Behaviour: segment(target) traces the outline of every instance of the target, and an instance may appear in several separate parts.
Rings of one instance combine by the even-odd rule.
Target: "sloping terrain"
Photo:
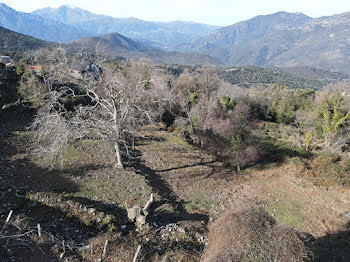
[[[227,82],[231,84],[246,87],[250,87],[254,85],[274,85],[276,84],[289,87],[289,88],[298,89],[310,88],[315,89],[322,89],[326,85],[340,80],[339,77],[345,77],[341,80],[345,80],[346,74],[328,72],[323,70],[322,76],[315,75],[313,79],[305,76],[300,72],[295,72],[291,69],[292,73],[289,73],[287,69],[265,68],[249,66],[239,66],[220,70],[219,73],[220,77]],[[327,75],[330,78],[323,78],[321,77]]]
[[[80,28],[95,35],[101,35],[111,33],[118,33],[139,41],[161,49],[170,50],[175,46],[181,43],[185,43],[207,34],[220,27],[217,26],[207,25],[198,23],[177,21],[168,23],[164,22],[153,22],[145,21],[135,18],[118,18],[102,15],[98,15],[82,9],[65,5],[58,8],[45,8],[34,11],[31,13],[33,14],[50,19],[56,20],[60,22]]]
[[[338,72],[333,72],[316,68],[304,66],[299,66],[301,67],[282,67],[284,68],[273,67],[272,69],[277,71],[284,72],[296,75],[301,77],[310,79],[327,80],[337,80],[339,81],[346,80],[350,79],[350,76],[346,74]]]
[[[292,14],[280,12],[271,15],[261,16],[220,29],[188,45],[180,46],[179,50],[187,50],[196,51],[213,56],[230,65],[245,65],[266,66],[289,67],[307,66],[316,67],[328,70],[350,73],[349,60],[349,41],[348,37],[350,28],[349,19],[349,13],[313,19],[301,14]]]
[[[25,35],[17,33],[7,29],[0,27],[0,50],[3,52],[11,51],[14,52],[23,52],[37,49],[41,47],[48,46],[52,45],[53,43],[48,42]]]
[[[297,29],[313,19],[303,14],[296,14],[284,12],[279,12],[274,14],[263,16],[258,16],[246,21],[244,21],[217,30],[185,46],[186,50],[195,50],[206,53],[212,52],[217,53],[220,49],[232,47],[258,39],[283,30]]]
[[[29,35],[33,37],[48,41],[57,42],[66,42],[73,41],[85,36],[91,36],[92,34],[88,32],[69,25],[35,15],[30,14],[17,11],[2,3],[0,5],[0,26],[4,27],[10,30],[23,34]]]
[[[103,261],[131,261],[138,245],[142,246],[138,261],[160,261],[166,256],[169,261],[199,261],[205,245],[208,226],[223,212],[238,204],[253,203],[264,208],[279,222],[313,235],[310,239],[310,247],[315,255],[315,261],[346,261],[350,259],[348,222],[344,214],[349,211],[350,189],[342,186],[319,187],[299,175],[301,171],[288,154],[278,154],[279,161],[267,161],[263,165],[255,166],[238,173],[185,142],[174,133],[146,130],[139,134],[134,154],[138,157],[128,162],[126,170],[116,170],[113,166],[113,158],[109,147],[101,141],[85,140],[73,144],[53,169],[43,166],[38,159],[29,157],[27,149],[32,146],[29,142],[33,132],[24,128],[30,124],[31,114],[8,112],[2,117],[0,163],[2,171],[0,192],[1,196],[0,220],[4,222],[10,210],[14,211],[5,233],[17,235],[6,244],[1,246],[0,251],[3,261],[19,260],[32,261],[95,261],[103,257]],[[139,232],[126,216],[125,201],[129,206],[146,203],[151,191],[156,196],[148,217],[149,226]],[[102,251],[106,240],[109,240],[105,256]],[[41,225],[41,237],[38,236],[37,224]]]
[[[98,51],[102,54],[111,57],[122,57],[130,59],[149,58],[157,63],[178,64],[203,64],[207,63],[212,64],[221,64],[218,60],[209,56],[193,53],[171,52],[167,52],[141,44],[117,33],[109,34],[97,37],[90,37],[81,39],[67,46],[75,48],[85,48],[94,51],[98,48]]]

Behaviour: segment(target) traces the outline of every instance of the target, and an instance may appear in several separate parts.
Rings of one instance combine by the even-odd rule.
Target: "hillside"
[[[333,24],[329,23],[321,24],[316,23],[303,28],[287,31],[282,31],[260,39],[245,44],[244,51],[234,47],[225,50],[229,52],[227,63],[231,64],[249,64],[261,66],[272,65],[283,67],[304,66],[311,66],[334,71],[338,71],[346,73],[350,72],[350,66],[348,58],[350,54],[347,41],[347,37],[350,31],[350,26],[346,23]]]
[[[42,40],[40,40],[29,36],[14,32],[10,30],[0,27],[0,51],[5,52],[24,52],[30,50],[34,50],[44,46],[47,46],[53,44]]]
[[[115,32],[126,36],[126,37],[146,43],[158,48],[165,49],[172,49],[172,47],[181,43],[188,42],[205,35],[220,27],[216,26],[208,25],[198,23],[177,21],[168,23],[162,22],[153,22],[145,21],[135,18],[118,18],[102,15],[98,15],[82,9],[68,6],[62,6],[58,8],[46,8],[37,10],[31,13],[33,14],[50,19],[54,19],[58,21],[81,29],[90,32],[95,35],[101,35]]]
[[[58,261],[65,244],[64,260],[69,261],[95,261],[101,258],[105,243],[109,240],[104,261],[113,261],[116,257],[123,262],[132,261],[138,245],[143,245],[139,257],[140,261],[152,261],[167,258],[171,261],[200,262],[211,223],[232,206],[244,208],[251,202],[256,201],[277,221],[293,227],[309,237],[309,242],[315,256],[313,261],[348,261],[350,253],[347,243],[348,232],[341,230],[345,222],[341,215],[348,210],[349,189],[344,187],[319,187],[301,177],[299,168],[288,161],[288,157],[281,163],[252,167],[239,175],[218,161],[187,143],[173,133],[156,131],[152,136],[145,131],[137,141],[137,149],[142,158],[139,165],[123,170],[114,170],[110,151],[103,141],[84,140],[74,143],[63,157],[64,168],[50,169],[28,155],[26,149],[29,145],[30,132],[25,129],[30,122],[31,116],[25,115],[25,122],[13,113],[2,119],[7,124],[0,127],[0,141],[0,165],[2,169],[0,191],[3,203],[0,207],[0,219],[5,220],[10,209],[15,210],[8,229],[15,232],[15,225],[20,226],[22,232],[29,232],[25,238],[14,240],[9,248],[11,253],[0,246],[0,255],[6,259],[38,261]],[[149,223],[153,225],[139,232],[128,219],[124,204],[126,202],[131,205],[145,204],[151,192],[156,198]],[[42,227],[42,237],[37,237],[37,223]],[[19,221],[14,220],[16,216],[21,217]],[[25,245],[21,246],[21,241],[25,240]]]
[[[221,49],[239,45],[253,40],[258,39],[279,31],[298,28],[313,19],[303,14],[296,14],[284,12],[279,12],[274,14],[262,16],[258,16],[246,21],[244,21],[217,30],[187,45],[178,48],[186,50],[194,50],[206,53],[217,53]]]
[[[231,65],[245,65],[266,66],[289,67],[307,66],[320,68],[333,71],[338,71],[346,73],[350,72],[348,37],[350,29],[349,17],[349,13],[327,17],[312,19],[301,14],[291,14],[280,12],[275,14],[264,16],[260,16],[244,22],[220,29],[199,40],[194,42],[190,45],[180,47],[181,50],[187,50],[198,51],[204,54],[208,54],[219,59],[224,63]]]
[[[342,80],[346,79],[347,75],[338,74],[322,70],[318,71],[315,69],[316,72],[322,73],[322,75],[316,75],[316,74],[312,77],[308,77],[309,73],[305,75],[295,70],[289,69],[264,68],[251,66],[240,66],[236,67],[231,67],[227,69],[219,71],[220,77],[231,84],[240,86],[249,87],[255,84],[261,84],[272,85],[276,84],[289,87],[295,89],[301,88],[302,89],[306,88],[319,89],[323,88],[325,85]]]
[[[301,66],[297,67],[272,67],[272,69],[277,71],[284,72],[296,75],[305,78],[323,80],[340,80],[338,81],[346,80],[350,79],[350,76],[346,74],[338,72],[333,72],[317,68],[305,66]]]
[[[69,25],[61,23],[60,22],[34,15],[17,11],[2,3],[0,5],[0,26],[16,32],[32,36],[33,37],[48,41],[59,42],[67,42],[71,41],[76,40],[84,36],[88,36],[92,34],[85,31]]]
[[[306,79],[270,68],[238,67],[223,69],[207,66],[166,66],[153,64],[149,62],[101,63],[92,56],[82,59],[81,53],[64,52],[60,49],[38,56],[43,74],[3,67],[0,71],[0,106],[7,105],[0,108],[0,219],[3,223],[0,233],[0,256],[3,261],[61,261],[74,262],[83,261],[130,262],[136,256],[137,261],[228,262],[234,261],[247,262],[302,262],[349,261],[350,209],[350,98],[347,85],[329,90],[317,89],[316,85],[329,79]],[[75,43],[76,47],[85,45],[95,49],[97,40],[102,51],[147,55],[156,54],[161,58],[162,51],[146,47],[115,32],[98,38],[88,38]],[[85,67],[85,73],[79,74],[77,60],[90,63],[99,63],[98,78],[94,67]],[[316,70],[314,75],[338,79],[343,76]],[[263,88],[254,86],[254,81],[268,85],[280,80],[285,82]],[[280,86],[295,83],[295,89]],[[314,85],[316,90],[302,88]],[[242,87],[252,84],[251,89]]]
[[[69,47],[76,48],[84,48],[95,51],[97,46],[99,47],[99,51],[103,54],[112,57],[122,57],[130,59],[148,58],[157,63],[178,64],[202,64],[206,63],[215,64],[221,64],[217,60],[209,56],[192,53],[190,54],[178,52],[167,52],[143,45],[143,44],[130,39],[117,33],[112,33],[96,37],[84,38],[68,45]]]

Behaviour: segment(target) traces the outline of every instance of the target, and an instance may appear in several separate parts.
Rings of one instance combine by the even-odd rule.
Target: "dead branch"
[[[107,250],[108,240],[106,240],[104,246],[103,250],[103,254],[102,254],[104,258],[106,256]]]
[[[141,245],[139,245],[135,254],[134,259],[133,257],[133,262],[136,262],[137,260],[137,258],[139,254],[141,249]]]
[[[0,233],[1,235],[3,233],[8,223],[9,222],[13,212],[13,210],[10,210],[9,215],[8,213],[7,219],[6,219],[3,227]]]

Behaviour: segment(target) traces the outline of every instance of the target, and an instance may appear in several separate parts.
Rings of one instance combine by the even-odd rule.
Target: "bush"
[[[16,68],[16,74],[18,75],[22,75],[24,72],[24,68],[23,70],[22,66],[18,65]]]
[[[191,93],[189,96],[189,101],[192,105],[193,104],[197,101],[198,97],[199,96],[195,93]]]
[[[22,75],[21,78],[22,81],[27,81],[27,79],[31,76],[31,72],[26,70],[25,70]]]
[[[220,96],[220,103],[224,111],[225,110],[230,110],[235,109],[233,108],[237,105],[237,101],[236,99],[232,99],[231,101],[231,98],[226,96],[222,96],[221,98]]]
[[[312,158],[309,162],[307,166],[304,170],[304,174],[313,180],[317,185],[324,186],[330,186],[338,184],[341,184],[346,186],[350,186],[350,175],[349,171],[350,165],[350,161],[347,159],[342,160],[338,154],[326,153],[316,155],[313,159]]]
[[[204,252],[202,262],[214,262],[237,261],[244,262],[277,261],[282,262],[305,261],[309,261],[310,253],[300,235],[294,229],[279,225],[261,208],[249,205],[245,208],[239,207],[224,214],[211,226],[209,234],[209,243]]]

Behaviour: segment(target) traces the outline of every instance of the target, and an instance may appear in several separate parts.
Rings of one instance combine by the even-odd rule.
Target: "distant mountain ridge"
[[[304,25],[313,19],[301,13],[292,14],[294,13],[280,12],[276,12],[278,13],[262,16],[258,16],[246,21],[240,22],[233,25],[222,28],[211,33],[197,40],[185,47],[188,51],[194,49],[198,51],[206,52],[206,50],[211,51],[217,46],[222,47],[242,44],[282,30],[294,29]]]
[[[167,22],[150,22],[135,18],[116,18],[104,15],[94,14],[80,8],[72,8],[66,5],[58,8],[45,8],[34,11],[30,14],[36,15],[50,19],[54,19],[58,21],[81,29],[91,33],[93,35],[101,35],[111,33],[118,33],[130,38],[134,39],[161,49],[169,49],[178,44],[190,41],[207,34],[219,28],[218,26],[207,25],[198,23],[178,21],[166,23]]]
[[[95,52],[97,48],[102,55],[106,55],[112,58],[121,57],[128,59],[135,60],[142,58],[147,58],[157,63],[167,64],[195,65],[194,64],[198,65],[207,63],[212,64],[220,64],[219,61],[209,56],[198,54],[187,54],[179,52],[167,52],[143,45],[143,44],[130,39],[117,33],[113,33],[100,36],[83,38],[75,42],[64,45],[67,50],[75,52],[76,50],[81,48]],[[0,27],[0,52],[4,54],[16,52],[20,54],[28,51],[32,51],[44,47],[54,47],[59,45],[54,42],[49,42],[19,33]]]
[[[33,37],[14,32],[10,30],[0,27],[0,51],[3,52],[20,52],[38,49],[38,48],[46,46],[50,46],[54,44],[52,43],[37,39]]]
[[[350,13],[345,13],[337,15],[313,19],[304,15],[299,13],[295,14],[282,12],[269,15],[256,17],[249,20],[225,27],[213,32],[208,35],[190,43],[178,46],[177,50],[192,52],[197,52],[210,55],[218,59],[224,64],[233,65],[272,66],[283,67],[296,67],[305,66],[316,67],[328,70],[350,73]]]
[[[75,48],[82,48],[95,51],[97,47],[100,53],[112,57],[122,57],[132,59],[148,58],[157,63],[168,64],[180,64],[185,65],[202,64],[206,64],[206,63],[219,65],[220,63],[218,60],[209,56],[194,53],[170,52],[163,51],[152,47],[146,46],[141,43],[137,42],[117,33],[110,33],[103,36],[83,38],[68,45],[68,47]]]
[[[76,27],[45,18],[39,16],[21,12],[19,12],[0,2],[0,26],[19,33],[32,36],[33,37],[48,41],[61,42],[66,42],[73,41],[85,36],[90,36],[92,34]]]
[[[37,10],[29,14],[18,12],[4,4],[0,4],[0,26],[41,39],[58,42],[65,42],[76,41],[84,37],[80,43],[97,43],[98,35],[102,35],[103,41],[110,54],[114,50],[124,54],[127,58],[139,56],[151,58],[155,61],[171,63],[192,61],[196,64],[203,61],[211,61],[216,64],[233,65],[248,65],[264,67],[285,67],[302,68],[313,67],[350,74],[350,12],[331,16],[316,18],[311,18],[301,13],[278,12],[273,14],[259,16],[222,28],[190,22],[177,21],[168,23],[144,21],[136,18],[114,18],[109,16],[94,14],[80,8],[65,6],[57,8],[46,8]],[[123,39],[120,35],[112,37],[114,33],[119,33],[130,40]],[[175,50],[180,52],[162,52],[158,49],[167,50]],[[186,56],[182,52],[191,53]]]

